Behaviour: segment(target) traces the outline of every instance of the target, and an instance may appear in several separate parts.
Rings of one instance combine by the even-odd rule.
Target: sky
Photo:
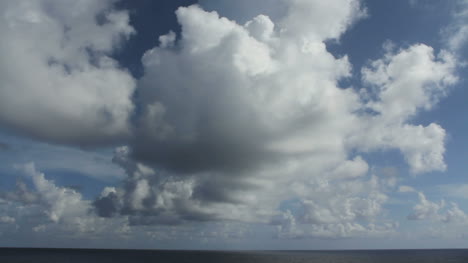
[[[463,248],[468,246],[468,186],[466,160],[468,155],[467,84],[468,1],[412,0],[381,1],[349,0],[236,0],[137,0],[6,0],[0,2],[0,211],[0,246],[19,247],[131,248],[154,249],[368,249],[421,248]]]

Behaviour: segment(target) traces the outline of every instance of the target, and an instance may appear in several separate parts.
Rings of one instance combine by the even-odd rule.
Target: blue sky
[[[459,248],[467,246],[468,206],[468,183],[465,178],[468,126],[463,114],[467,111],[466,73],[468,1],[408,0],[384,1],[335,0],[326,2],[309,0],[251,2],[247,0],[153,1],[65,1],[41,0],[17,2],[8,0],[1,3],[0,88],[0,246],[210,249],[354,249],[377,248]]]

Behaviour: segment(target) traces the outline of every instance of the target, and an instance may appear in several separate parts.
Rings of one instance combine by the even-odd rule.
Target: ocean
[[[147,250],[121,250],[99,249],[46,249],[24,248],[0,248],[0,263],[73,263],[78,262],[95,263],[111,263],[130,262],[134,263],[149,262],[174,263],[185,262],[195,263],[199,262],[206,263],[232,263],[236,262],[243,263],[316,263],[366,263],[370,262],[389,263],[425,263],[442,262],[447,263],[468,262],[468,250],[462,249],[418,250],[366,250],[332,251],[193,251]]]

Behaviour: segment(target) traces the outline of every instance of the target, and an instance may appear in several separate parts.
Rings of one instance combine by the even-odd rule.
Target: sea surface
[[[265,263],[313,263],[317,262],[324,263],[365,263],[369,262],[390,263],[418,263],[423,262],[427,263],[438,262],[450,263],[461,262],[468,263],[468,250],[463,249],[423,250],[364,250],[342,251],[180,251],[158,250],[113,250],[91,249],[42,249],[20,248],[0,248],[0,263],[7,263],[69,263],[81,262],[92,263],[97,262],[101,263],[114,262],[118,263],[123,262],[150,262],[173,263],[186,262],[195,263],[199,262],[206,263],[254,263],[258,262]]]

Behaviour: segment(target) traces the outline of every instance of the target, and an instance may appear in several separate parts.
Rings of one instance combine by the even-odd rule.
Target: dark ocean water
[[[332,263],[365,263],[369,262],[390,263],[400,263],[441,262],[448,263],[461,262],[468,263],[468,250],[371,250],[349,251],[237,251],[233,252],[211,251],[174,251],[152,250],[106,250],[66,249],[34,249],[0,248],[0,263],[67,263],[84,262],[88,263],[127,262],[149,262],[174,263],[185,262],[195,263],[199,262],[208,263],[232,263],[236,262],[245,263],[255,262],[270,263],[305,263],[309,262]]]

